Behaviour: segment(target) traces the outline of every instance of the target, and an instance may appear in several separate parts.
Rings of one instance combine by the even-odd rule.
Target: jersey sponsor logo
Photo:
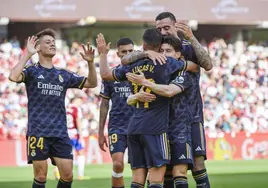
[[[127,97],[131,94],[131,90],[130,87],[125,86],[121,87],[119,87],[115,86],[114,88],[114,92],[117,93],[121,93],[119,94],[120,96],[121,97]]]
[[[38,76],[38,79],[44,79],[44,76],[42,74]]]
[[[37,88],[41,90],[41,94],[44,95],[50,95],[61,96],[61,91],[63,91],[63,86],[53,84],[49,83],[47,83],[37,82]]]
[[[59,76],[59,80],[61,83],[65,81],[64,80],[62,76],[60,74]]]

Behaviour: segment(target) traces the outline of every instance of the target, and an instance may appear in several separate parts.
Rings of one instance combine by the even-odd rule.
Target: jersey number
[[[113,134],[109,136],[109,143],[112,144],[116,143],[118,140],[117,134]]]
[[[41,151],[44,147],[44,141],[43,137],[40,137],[37,141],[37,138],[35,137],[30,137],[29,142],[29,148],[32,149],[36,149],[36,147],[41,149]]]
[[[134,94],[138,93],[140,88],[139,89],[139,85],[135,83],[132,83],[133,87]],[[149,108],[149,102],[145,102],[144,104],[144,108]],[[147,93],[151,93],[152,90],[150,88],[146,88],[145,91]],[[152,79],[146,79],[149,81],[154,83],[156,82]],[[136,105],[137,108],[139,108],[139,101]]]

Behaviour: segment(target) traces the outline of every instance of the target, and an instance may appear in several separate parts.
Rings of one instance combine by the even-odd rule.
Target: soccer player
[[[191,112],[188,108],[190,102],[194,99],[192,93],[193,89],[193,80],[192,73],[186,72],[181,71],[178,78],[173,80],[170,84],[170,87],[178,87],[180,88],[174,91],[177,93],[173,93],[169,90],[161,91],[155,90],[157,84],[153,83],[146,83],[147,81],[144,76],[142,72],[138,75],[131,73],[127,74],[128,79],[134,83],[141,85],[143,85],[149,89],[153,88],[152,92],[162,96],[171,97],[178,93],[174,98],[170,110],[168,134],[170,139],[171,155],[171,169],[169,164],[168,167],[171,171],[171,176],[173,176],[174,182],[176,188],[188,188],[187,175],[187,170],[192,168],[193,164],[193,157],[191,153],[191,119],[192,117]],[[178,59],[181,58],[181,53],[182,47],[181,43],[179,39],[172,36],[164,36],[160,51],[166,56],[171,57]],[[134,104],[138,100],[131,96],[128,100],[129,104]],[[146,86],[149,84],[153,84],[153,86],[148,87]],[[164,85],[160,85],[159,87],[164,87]],[[165,188],[168,185],[164,185]]]
[[[188,40],[188,42],[183,42],[185,59],[193,61],[197,63],[207,71],[211,70],[213,67],[212,61],[209,55],[206,51],[198,41],[193,34],[191,29],[186,22],[182,21],[177,22],[175,17],[172,13],[168,12],[164,12],[159,14],[156,18],[156,26],[159,31],[164,35],[170,35],[177,36],[178,33],[182,34],[184,38]],[[194,158],[194,167],[192,170],[192,174],[196,182],[197,188],[210,188],[210,185],[205,165],[206,155],[206,145],[203,117],[203,107],[202,98],[200,92],[200,87],[199,83],[200,77],[200,71],[195,74],[195,88],[198,89],[196,95],[196,102],[193,110],[195,119],[192,125],[191,131],[192,137],[192,146]],[[190,52],[192,47],[194,51],[194,54]]]
[[[51,29],[46,29],[33,36],[28,38],[26,54],[22,57],[18,64],[11,70],[9,77],[10,80],[18,83],[25,82],[28,99],[28,116],[27,139],[27,149],[28,163],[33,163],[34,179],[32,188],[44,188],[46,182],[48,165],[46,159],[51,158],[53,164],[58,167],[60,174],[60,179],[57,186],[59,188],[68,188],[72,186],[73,172],[73,158],[71,141],[68,136],[66,122],[65,95],[68,88],[93,88],[97,86],[97,80],[94,62],[94,51],[88,44],[87,49],[83,44],[84,53],[80,53],[84,59],[88,64],[88,77],[84,77],[68,71],[54,67],[52,63],[52,57],[56,54],[55,37],[55,32]],[[39,56],[39,63],[25,66],[27,62],[37,52]]]
[[[129,159],[132,170],[132,182],[131,187],[134,188],[143,187],[144,185],[148,168],[149,174],[150,188],[163,187],[163,179],[166,167],[169,162],[170,157],[169,150],[169,146],[167,133],[169,106],[169,98],[158,96],[156,100],[149,103],[138,102],[135,110],[128,127],[128,139]],[[183,61],[177,61],[172,58],[167,58],[167,63],[163,65],[155,65],[152,61],[147,59],[136,62],[133,65],[125,66],[112,70],[110,70],[107,64],[107,54],[109,50],[109,43],[107,46],[102,34],[99,34],[97,39],[98,49],[100,56],[100,71],[102,79],[107,80],[118,80],[116,81],[126,80],[126,73],[131,72],[135,73],[140,71],[144,72],[146,78],[153,82],[161,84],[167,84],[175,73],[175,74],[180,70],[195,69],[198,67],[192,63]],[[155,29],[148,29],[144,32],[143,39],[143,47],[145,51],[150,50],[158,52],[161,45],[162,37],[160,33]],[[140,87],[134,84],[132,87],[133,92],[137,93]],[[145,90],[149,93],[151,91]]]
[[[104,144],[107,148],[107,142],[106,138],[104,134],[104,129],[106,122],[107,115],[109,110],[109,103],[111,98],[112,103],[111,110],[109,116],[108,130],[109,142],[109,149],[112,159],[113,164],[112,175],[112,188],[120,188],[124,187],[123,171],[124,169],[124,153],[127,146],[127,129],[129,121],[133,113],[133,108],[126,103],[127,98],[131,93],[131,86],[130,82],[126,81],[119,82],[117,81],[102,81],[100,96],[102,97],[100,107],[99,132],[99,145],[101,150],[105,151]],[[121,38],[117,43],[117,54],[119,58],[121,58],[134,50],[134,44],[132,40],[128,38]],[[120,67],[119,64],[116,68]]]
[[[190,27],[183,21],[177,22],[175,17],[172,13],[168,12],[164,12],[159,14],[156,18],[156,27],[164,36],[169,35],[173,36],[178,37],[178,34],[182,34],[182,41],[183,49],[182,54],[186,60],[190,60],[197,63],[207,71],[212,69],[213,67],[212,61],[208,54],[202,46],[197,40],[194,36],[192,32]],[[204,134],[203,117],[203,109],[202,98],[200,93],[199,79],[200,81],[200,70],[199,73],[195,74],[196,88],[199,89],[196,99],[198,102],[196,106],[195,113],[195,119],[191,130],[192,136],[192,146],[194,158],[194,167],[192,170],[192,174],[196,182],[198,188],[206,187],[210,188],[210,185],[205,165],[206,153],[206,142]],[[137,52],[128,55],[128,57],[123,58],[122,63],[127,64],[131,61],[133,62],[139,59],[144,57],[145,55],[139,52]],[[166,188],[174,186],[172,180],[169,181],[165,179]],[[188,40],[183,39],[184,36]]]
[[[196,55],[197,60],[196,64],[197,63],[207,71],[211,70],[213,67],[212,61],[209,55],[203,47],[198,41],[193,34],[191,29],[187,24],[185,21],[177,21],[175,16],[170,12],[162,12],[155,18],[156,27],[161,33],[163,35],[171,35],[177,37],[178,37],[182,40],[183,48],[183,55],[186,60],[190,59],[191,61]],[[194,50],[194,54],[192,53],[192,49]]]

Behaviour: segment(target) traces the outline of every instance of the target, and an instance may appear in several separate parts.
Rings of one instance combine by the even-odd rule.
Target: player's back
[[[134,111],[134,114],[130,122],[128,130],[128,134],[160,134],[167,131],[169,116],[169,103],[170,99],[165,97],[160,96],[156,94],[156,100],[149,103],[138,102]],[[143,72],[146,78],[147,79],[158,84],[169,84],[169,83],[179,69],[185,69],[186,65],[184,61],[177,61],[172,58],[168,58],[167,63],[163,65],[158,65],[160,64],[155,65],[152,61],[147,59],[145,60],[141,60],[131,65],[131,73],[138,73],[139,71]],[[139,92],[141,86],[133,84],[133,92],[135,93]],[[150,89],[146,88],[145,91],[151,93]]]

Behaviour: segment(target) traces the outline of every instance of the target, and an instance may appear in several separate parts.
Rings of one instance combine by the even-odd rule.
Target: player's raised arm
[[[176,28],[183,33],[185,37],[189,39],[194,50],[197,58],[199,62],[201,67],[202,67],[207,71],[211,70],[213,67],[212,60],[209,55],[203,47],[198,41],[193,34],[191,29],[189,25],[187,23],[183,22],[179,22],[177,23],[176,24]]]
[[[94,52],[96,51],[91,48],[93,47],[90,47],[90,43],[88,41],[87,45],[87,49],[83,43],[82,45],[84,53],[80,52],[80,54],[83,58],[88,64],[88,76],[85,82],[84,87],[85,88],[93,88],[97,86],[97,76],[94,61]]]
[[[166,57],[162,54],[158,53],[154,51],[149,50],[147,51],[135,51],[129,54],[124,56],[121,61],[121,62],[123,65],[127,65],[132,63],[136,61],[144,58],[148,58],[151,59],[155,65],[157,60],[160,64],[165,64],[166,62]]]
[[[110,43],[106,44],[105,38],[104,37],[102,33],[98,34],[97,39],[96,39],[98,51],[100,55],[100,74],[102,79],[105,80],[115,80],[113,76],[113,71],[109,68],[107,60],[107,55],[110,49]]]
[[[38,45],[36,45],[38,40],[36,36],[31,36],[33,37],[28,37],[27,46],[27,50],[25,55],[21,58],[19,62],[11,71],[9,76],[9,80],[13,81],[14,82],[19,82],[23,81],[23,70],[27,62],[32,56],[33,55],[40,50],[40,46]]]

